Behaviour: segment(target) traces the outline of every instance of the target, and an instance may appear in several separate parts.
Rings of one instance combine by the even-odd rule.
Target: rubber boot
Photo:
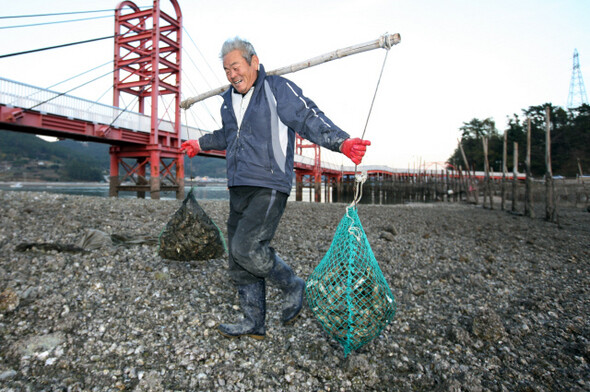
[[[303,304],[303,300],[305,289],[305,281],[302,279],[296,276],[292,269],[277,255],[273,252],[275,261],[268,277],[274,283],[282,290],[284,297],[284,302],[282,316],[282,322],[286,325],[293,323],[301,313]]]
[[[252,284],[237,286],[240,307],[243,314],[243,318],[239,323],[233,324],[220,324],[217,329],[222,335],[231,338],[235,338],[243,336],[247,336],[262,341],[265,337],[266,290],[265,280],[260,281]]]

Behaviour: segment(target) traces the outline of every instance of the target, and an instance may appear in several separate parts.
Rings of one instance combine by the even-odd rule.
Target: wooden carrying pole
[[[388,50],[393,46],[401,42],[401,38],[400,34],[396,33],[391,35],[385,34],[376,40],[356,45],[341,49],[322,55],[288,66],[266,72],[269,75],[282,75],[294,72],[348,56],[380,48],[384,48]],[[181,102],[181,108],[188,109],[195,103],[220,94],[229,89],[230,85],[226,85],[185,100]]]

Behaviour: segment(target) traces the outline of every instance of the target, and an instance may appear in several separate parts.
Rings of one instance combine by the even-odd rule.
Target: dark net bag
[[[306,282],[306,295],[308,304],[325,331],[343,346],[345,357],[352,351],[357,350],[378,336],[392,319],[396,311],[395,299],[372,252],[355,207],[348,207],[345,215],[340,221],[329,250]]]
[[[192,187],[182,204],[182,205],[171,218],[160,235],[159,240],[159,255],[163,258],[181,261],[196,260],[208,260],[222,257],[227,249],[223,235],[218,227],[198,203],[193,191]]]

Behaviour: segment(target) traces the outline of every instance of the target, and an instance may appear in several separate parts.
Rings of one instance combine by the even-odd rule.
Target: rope
[[[192,163],[192,159],[189,159],[189,169],[190,183],[191,189],[192,189],[194,182],[193,170]],[[187,111],[185,108],[184,112],[185,116],[185,123],[187,134],[187,140],[190,140],[190,133],[189,135],[190,129],[188,123]],[[184,160],[184,156],[183,154],[183,158]]]
[[[391,46],[386,46],[386,51],[375,90],[365,124],[361,139],[365,139],[364,138],[368,125],[375,101],[384,70],[387,59]],[[367,178],[366,172],[360,175],[355,173],[355,183],[354,187],[355,191],[355,196],[353,201],[350,206],[351,207],[355,208],[360,201],[362,197],[362,187],[365,182]],[[355,164],[354,172],[357,172],[357,165]]]
[[[385,56],[382,65],[380,73],[378,80],[372,100],[367,118],[364,129],[362,134],[361,139],[364,139],[364,137],[368,124],[369,120],[374,104],[378,90],[382,77],[385,66],[389,52],[389,47],[388,49],[387,47]]]
[[[351,209],[356,209],[357,204],[359,203],[362,198],[362,193],[363,185],[367,178],[367,172],[363,172],[355,175],[355,192],[354,199],[350,206],[346,210],[346,214],[350,221],[354,223],[354,219],[349,213]],[[359,244],[362,239],[362,234],[361,230],[352,223],[348,229],[349,234],[355,238]]]

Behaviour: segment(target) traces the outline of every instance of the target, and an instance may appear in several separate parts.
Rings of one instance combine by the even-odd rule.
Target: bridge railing
[[[75,119],[127,129],[139,132],[150,133],[151,120],[149,116],[131,111],[58,92],[3,78],[0,78],[0,103],[10,107],[16,107]],[[190,126],[188,131],[184,125],[181,130],[181,137],[186,140],[188,133],[193,139],[207,132]],[[162,120],[159,125],[159,131],[174,132],[174,125],[171,121]]]
[[[99,124],[111,125],[115,127],[128,129],[141,132],[150,132],[150,117],[142,114],[123,110],[119,108],[58,92],[6,79],[0,77],[0,102],[8,106],[23,108],[65,117],[87,121]],[[168,131],[173,130],[170,126]]]
[[[87,121],[97,124],[109,125],[114,127],[127,129],[138,132],[150,133],[150,117],[140,113],[130,111],[62,93],[3,78],[0,77],[0,103],[9,107],[16,107],[28,110],[33,110],[41,113],[62,116],[67,118]],[[331,151],[326,150],[322,152],[323,159],[321,163],[322,168],[334,171],[341,171],[350,172],[354,170],[354,166],[346,166],[329,162]],[[181,129],[181,140],[195,139],[209,132],[195,127],[188,127],[182,124]],[[310,166],[314,166],[314,156],[296,155],[294,161]],[[171,121],[161,120],[159,127],[159,131],[174,132],[174,125]],[[391,172],[393,169],[384,166],[377,169]],[[358,170],[376,170],[368,166],[364,166]]]

